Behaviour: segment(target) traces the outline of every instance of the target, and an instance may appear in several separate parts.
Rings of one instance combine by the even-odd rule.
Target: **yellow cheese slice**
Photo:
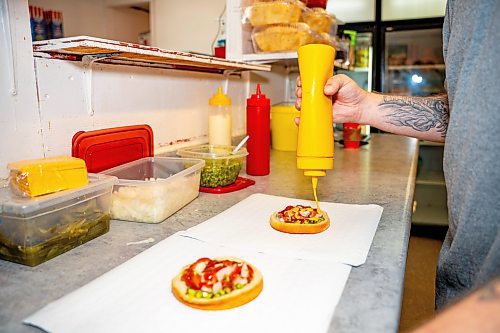
[[[8,164],[8,169],[10,169],[10,185],[13,190],[19,194],[32,197],[38,196],[63,190],[77,188],[84,186],[88,184],[87,170],[84,160],[78,158],[67,156],[60,156],[55,157],[21,161]]]

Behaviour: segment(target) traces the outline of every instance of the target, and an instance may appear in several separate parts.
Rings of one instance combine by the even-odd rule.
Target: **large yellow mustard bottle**
[[[329,45],[319,44],[310,44],[298,48],[298,56],[299,68],[302,85],[302,99],[297,148],[297,168],[304,170],[304,175],[312,177],[312,184],[317,204],[316,188],[319,177],[326,175],[326,170],[333,168],[334,148],[332,105],[332,100],[324,94],[323,90],[327,80],[333,75],[333,67],[335,56],[335,49]]]

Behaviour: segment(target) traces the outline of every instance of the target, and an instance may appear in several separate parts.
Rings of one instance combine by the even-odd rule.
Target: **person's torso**
[[[450,107],[450,120],[445,143],[444,168],[447,188],[450,220],[449,239],[453,240],[451,244],[445,244],[445,250],[441,257],[440,267],[449,263],[457,269],[466,268],[454,277],[457,284],[467,288],[472,286],[490,273],[482,272],[492,267],[484,267],[486,260],[492,261],[499,266],[500,254],[496,254],[496,258],[491,258],[491,252],[495,242],[498,242],[498,227],[500,220],[500,0],[449,0],[443,33],[444,53],[446,68],[446,85]],[[493,267],[493,271],[498,271],[500,267]]]

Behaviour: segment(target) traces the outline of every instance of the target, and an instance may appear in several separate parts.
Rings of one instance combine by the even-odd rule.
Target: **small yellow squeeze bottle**
[[[335,56],[335,49],[329,45],[319,44],[309,44],[298,48],[298,56],[299,68],[302,85],[302,99],[297,147],[297,168],[304,170],[304,175],[312,177],[312,184],[314,195],[318,210],[320,210],[316,193],[318,178],[326,175],[326,170],[333,168],[334,148],[334,143],[332,105],[332,100],[324,94],[323,90],[327,81],[333,74],[333,67]]]

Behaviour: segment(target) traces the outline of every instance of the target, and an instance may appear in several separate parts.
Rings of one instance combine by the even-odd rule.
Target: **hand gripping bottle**
[[[332,103],[331,99],[324,95],[323,91],[327,80],[333,75],[333,67],[335,55],[335,49],[329,45],[317,44],[310,44],[298,48],[298,56],[299,68],[302,85],[302,99],[297,148],[297,168],[304,170],[304,175],[312,177],[312,182],[315,198],[317,203],[316,190],[318,178],[326,175],[326,169],[333,169],[334,145]]]
[[[261,92],[259,83],[257,86],[256,93],[247,99],[247,134],[249,137],[247,144],[247,150],[249,155],[247,156],[246,169],[247,174],[255,176],[259,176],[268,175],[270,171],[270,100],[263,94]]]

